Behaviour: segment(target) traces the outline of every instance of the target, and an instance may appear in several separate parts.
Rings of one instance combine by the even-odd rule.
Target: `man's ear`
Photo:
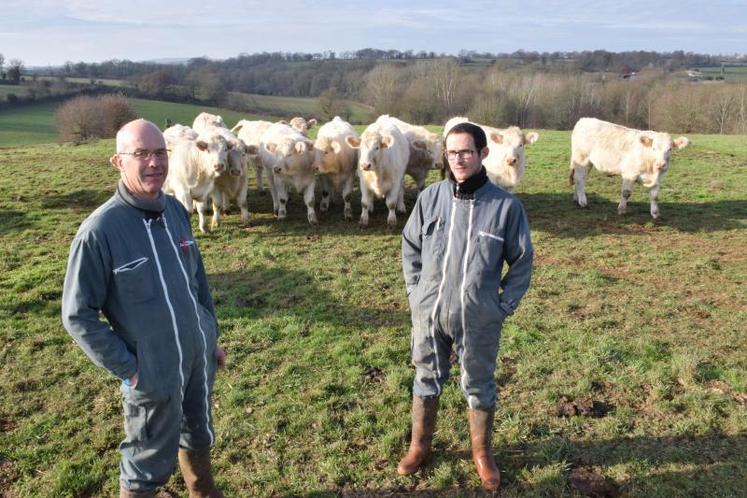
[[[485,146],[480,152],[480,156],[483,161],[488,155],[489,153],[489,147]]]
[[[114,154],[110,159],[110,163],[114,169],[119,170],[117,171],[121,170],[121,159],[119,155],[118,154]]]

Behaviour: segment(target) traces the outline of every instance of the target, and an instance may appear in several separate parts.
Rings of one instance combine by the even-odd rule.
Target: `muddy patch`
[[[562,417],[583,416],[595,418],[601,418],[613,410],[612,406],[605,402],[591,399],[592,398],[582,398],[575,400],[570,400],[564,396],[558,401],[557,405],[550,410],[549,415],[557,417]]]

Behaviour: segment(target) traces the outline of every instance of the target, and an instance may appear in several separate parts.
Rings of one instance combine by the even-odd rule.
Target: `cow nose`
[[[661,162],[656,165],[657,170],[662,171],[663,171],[667,170],[668,166],[669,165],[665,162]]]
[[[221,163],[217,163],[215,166],[215,170],[218,172],[223,172],[225,168],[223,164]]]
[[[281,173],[282,169],[280,166],[275,166],[273,169],[275,173]]]
[[[511,157],[513,158],[507,158],[507,163],[512,166],[514,166],[515,165],[517,161],[516,158]]]
[[[365,171],[367,171],[371,169],[371,164],[369,163],[365,163],[360,167]]]

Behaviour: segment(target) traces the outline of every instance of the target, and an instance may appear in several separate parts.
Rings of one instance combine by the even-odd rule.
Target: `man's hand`
[[[215,356],[217,364],[218,369],[225,367],[226,353],[224,349],[219,345],[216,345]]]
[[[138,380],[138,374],[136,373],[129,378],[130,386],[130,387],[134,388],[137,384]]]

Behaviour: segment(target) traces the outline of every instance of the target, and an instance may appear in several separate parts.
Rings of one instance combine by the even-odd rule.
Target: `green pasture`
[[[14,94],[19,97],[25,96],[27,93],[27,88],[21,85],[4,85],[0,84],[0,102],[4,102],[9,94]]]
[[[620,179],[592,172],[588,182],[589,209],[573,205],[568,179],[569,132],[540,131],[540,140],[527,149],[528,170],[516,193],[527,208],[536,255],[532,286],[519,308],[505,323],[496,374],[501,398],[494,431],[495,452],[503,475],[502,497],[583,497],[573,473],[581,468],[609,481],[620,497],[744,497],[747,478],[747,192],[747,136],[691,136],[691,146],[675,154],[660,193],[661,221],[650,219],[646,189],[636,186],[626,216],[616,215]],[[320,216],[319,227],[308,226],[301,195],[292,195],[287,221],[273,220],[269,194],[258,194],[250,176],[251,227],[243,228],[235,210],[214,233],[195,236],[203,254],[229,360],[217,377],[213,404],[217,441],[213,452],[216,477],[226,496],[482,496],[470,456],[466,404],[459,389],[457,364],[443,395],[431,461],[417,476],[399,478],[394,468],[408,445],[412,369],[409,363],[410,321],[400,264],[400,233],[385,229],[386,208],[378,202],[368,230],[343,220],[341,201]],[[116,496],[118,481],[118,445],[123,435],[118,380],[94,366],[60,326],[60,295],[69,245],[82,219],[111,195],[118,175],[108,164],[113,140],[78,147],[50,144],[0,148],[0,400],[0,497]],[[178,472],[166,487],[170,496],[187,496]],[[411,209],[417,193],[408,179],[406,203]],[[361,213],[357,189],[353,209]]]
[[[55,113],[61,103],[46,103],[3,110],[0,110],[0,148],[19,145],[54,143],[58,140],[55,124]],[[129,99],[135,111],[138,115],[154,122],[163,128],[168,117],[172,122],[191,125],[195,117],[203,111],[221,115],[224,119],[228,126],[232,126],[241,119],[277,119],[274,117],[262,116],[254,114],[242,113],[214,107],[140,99]]]
[[[297,115],[306,117],[321,116],[322,111],[317,98],[286,97],[239,93],[233,92],[233,95],[243,100],[245,104],[261,113],[273,114],[286,116]],[[342,117],[351,122],[362,123],[369,123],[375,121],[375,116],[371,107],[353,101],[344,101],[343,106],[345,110]]]
[[[722,74],[721,67],[712,67],[703,67],[693,68],[699,70],[702,75],[714,77],[723,76],[725,81],[732,81],[743,82],[747,81],[747,66],[726,66]]]

